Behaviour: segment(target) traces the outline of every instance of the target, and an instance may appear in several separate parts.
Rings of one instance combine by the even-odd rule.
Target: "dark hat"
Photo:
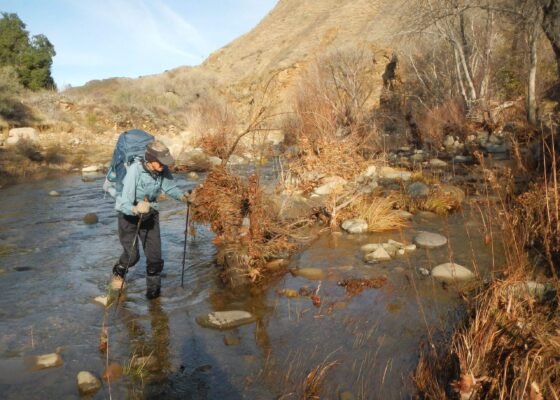
[[[169,149],[161,142],[156,140],[150,143],[146,146],[146,160],[154,159],[158,161],[162,164],[168,166],[173,164],[174,160],[170,153]]]

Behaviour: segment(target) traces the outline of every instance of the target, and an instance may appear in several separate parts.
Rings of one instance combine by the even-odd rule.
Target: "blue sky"
[[[78,0],[0,0],[0,12],[17,13],[31,35],[45,34],[54,45],[57,54],[53,63],[52,74],[59,88],[69,84],[73,86],[81,85],[90,80],[114,77],[134,77],[157,73],[183,65],[198,65],[212,52],[252,29],[275,5],[278,0]]]

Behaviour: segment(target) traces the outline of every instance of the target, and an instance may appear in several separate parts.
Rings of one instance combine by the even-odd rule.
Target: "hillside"
[[[82,87],[69,89],[62,94],[79,108],[87,107],[87,114],[96,114],[108,129],[111,122],[119,128],[124,127],[127,123],[142,124],[151,129],[166,131],[171,124],[179,130],[187,129],[189,114],[186,110],[200,99],[211,98],[229,104],[242,116],[246,115],[253,95],[274,74],[279,84],[275,86],[273,95],[277,106],[284,107],[289,103],[290,89],[307,65],[329,52],[362,46],[372,51],[373,72],[379,83],[373,97],[377,99],[381,85],[381,76],[391,52],[381,49],[388,44],[383,40],[392,21],[394,3],[388,1],[348,0],[339,1],[329,0],[280,0],[276,6],[254,29],[213,53],[198,67],[180,67],[160,74],[131,79],[110,79],[90,82]]]

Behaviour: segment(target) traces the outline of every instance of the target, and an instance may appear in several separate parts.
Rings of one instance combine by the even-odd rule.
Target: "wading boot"
[[[151,276],[147,275],[146,278],[146,297],[151,300],[151,299],[155,299],[159,297],[160,296],[161,282],[161,276],[159,275],[155,275]]]
[[[124,282],[124,278],[126,271],[126,270],[120,263],[116,263],[113,267],[112,272],[111,287],[113,290],[117,290],[117,291],[121,289],[122,286],[123,290],[126,287],[126,283]]]

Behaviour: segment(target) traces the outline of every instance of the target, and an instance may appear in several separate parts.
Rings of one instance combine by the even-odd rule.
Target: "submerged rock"
[[[282,258],[281,259],[277,259],[267,262],[265,266],[266,270],[271,271],[277,271],[285,269],[289,264],[289,260]]]
[[[284,297],[292,298],[299,297],[299,294],[297,290],[287,288],[283,288],[276,291],[277,294]]]
[[[430,275],[430,271],[428,269],[421,267],[417,269],[422,276],[426,277]]]
[[[311,280],[323,280],[325,277],[325,272],[323,269],[317,268],[301,268],[293,270],[293,275],[298,276]]]
[[[81,169],[82,173],[89,173],[96,172],[100,170],[100,166],[98,165],[89,165],[91,166],[87,166]]]
[[[452,263],[445,263],[435,267],[431,272],[432,276],[437,279],[441,281],[448,282],[459,282],[471,280],[475,278],[475,275],[468,269],[458,264]]]
[[[196,318],[197,323],[204,327],[218,329],[228,329],[254,322],[255,318],[251,313],[239,310],[234,310],[230,311],[219,311],[210,313],[205,316],[200,316]]]
[[[447,239],[445,236],[435,233],[428,232],[422,231],[414,238],[414,241],[418,246],[426,248],[436,248],[444,245],[447,243]]]
[[[47,194],[52,197],[56,197],[60,196],[60,193],[54,190],[51,191]]]
[[[96,376],[91,373],[87,371],[80,371],[77,375],[77,382],[80,394],[85,395],[92,395],[96,393],[101,387],[101,382]]]
[[[236,336],[228,335],[224,337],[224,344],[227,346],[236,346],[240,344],[240,338]]]
[[[404,219],[411,220],[414,216],[413,214],[407,211],[403,210],[397,210],[396,213],[399,216]]]
[[[192,171],[187,174],[187,178],[191,180],[197,180],[199,179],[199,175],[196,172]]]
[[[348,219],[350,220],[346,220],[342,223],[341,228],[349,233],[353,234],[358,233],[363,233],[367,232],[368,228],[368,222],[362,219]]]
[[[56,353],[51,353],[49,354],[42,355],[31,357],[29,360],[32,369],[43,369],[56,367],[61,366],[64,362],[60,354]]]
[[[83,221],[84,223],[88,225],[94,224],[98,223],[98,218],[97,214],[93,213],[88,213],[84,216]]]

